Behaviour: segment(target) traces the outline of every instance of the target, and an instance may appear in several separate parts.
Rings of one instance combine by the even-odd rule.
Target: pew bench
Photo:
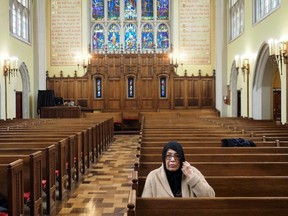
[[[0,193],[3,198],[7,201],[8,207],[8,215],[15,216],[24,215],[24,201],[23,196],[24,192],[23,173],[23,160],[19,159],[16,160],[12,158],[9,159],[11,160],[4,162],[0,162]]]
[[[42,155],[42,192],[43,196],[42,197],[43,210],[43,214],[54,215],[56,214],[56,206],[55,202],[56,194],[55,174],[56,168],[55,170],[56,161],[55,146],[53,145],[48,146],[44,148],[33,148],[35,147],[27,148],[6,148],[0,145],[0,157],[6,157],[17,158],[17,155],[29,155],[35,152],[40,151],[41,151]]]
[[[185,154],[203,154],[207,153],[212,154],[265,154],[269,153],[274,154],[272,153],[278,154],[276,153],[283,154],[287,154],[288,152],[288,147],[244,147],[246,148],[240,147],[227,148],[219,147],[183,147]],[[137,153],[138,155],[143,154],[162,154],[163,146],[161,147],[139,147]]]
[[[214,190],[217,197],[288,197],[288,176],[207,176],[205,178],[209,184]],[[132,189],[135,189],[138,197],[142,197],[141,196],[144,186],[147,177],[137,175],[136,170],[132,176]]]
[[[81,176],[80,169],[81,159],[79,163],[79,159],[81,158],[81,152],[78,151],[79,147],[79,143],[78,141],[79,137],[77,137],[74,135],[70,135],[69,137],[63,138],[63,136],[59,136],[59,138],[56,134],[55,136],[51,135],[44,137],[46,136],[37,135],[39,136],[32,134],[33,135],[26,134],[28,135],[23,135],[13,136],[11,135],[4,138],[0,138],[0,143],[15,143],[19,142],[20,143],[24,143],[24,142],[28,144],[32,142],[37,142],[41,144],[43,142],[59,142],[63,143],[67,146],[58,146],[59,149],[61,147],[61,154],[59,159],[61,159],[61,164],[64,163],[65,165],[65,169],[67,173],[67,182],[66,180],[67,186],[65,187],[69,190],[74,190],[77,182],[79,181],[79,176]],[[63,153],[62,151],[63,149],[64,151]]]
[[[272,153],[274,154],[269,153],[263,154],[231,154],[212,154],[206,153],[204,154],[185,154],[185,159],[190,162],[192,163],[197,162],[288,162],[288,154],[280,154]],[[162,154],[141,154],[136,161],[137,162],[139,163],[144,162],[157,162],[162,161]]]
[[[28,214],[32,216],[42,215],[42,155],[41,151],[38,151],[33,153],[25,155],[26,154],[20,155],[0,155],[0,164],[7,163],[11,162],[11,160],[15,160],[22,159],[23,161],[23,172],[22,174],[24,186],[24,194],[22,194],[23,197],[25,193],[29,194],[28,199],[29,197],[29,202],[27,199],[26,206],[28,206],[28,208],[24,208],[24,214]]]
[[[288,162],[195,162],[191,165],[195,167],[205,176],[251,176],[288,176]],[[161,166],[161,162],[141,162],[138,167],[134,167],[135,171],[139,171],[139,176],[147,176],[149,172]]]
[[[146,198],[136,197],[135,193],[131,191],[130,196],[136,198],[129,198],[127,214],[129,216],[146,216],[173,215],[190,216],[193,214],[200,216],[218,215],[225,216],[253,216],[257,215],[266,216],[286,216],[288,209],[288,197],[227,197],[205,198],[181,198],[177,199],[173,198]]]

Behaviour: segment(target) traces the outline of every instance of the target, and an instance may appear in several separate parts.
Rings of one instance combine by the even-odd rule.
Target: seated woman
[[[183,148],[178,142],[173,141],[166,144],[163,149],[162,154],[162,166],[150,172],[147,177],[142,194],[142,197],[215,197],[215,193],[212,187],[208,183],[204,177],[198,169],[192,166],[185,160]]]

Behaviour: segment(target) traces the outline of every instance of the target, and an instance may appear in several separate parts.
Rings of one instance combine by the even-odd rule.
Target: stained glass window
[[[115,24],[111,24],[109,27],[108,38],[108,49],[109,51],[118,50],[120,49],[120,39],[119,26]]]
[[[92,16],[94,20],[103,20],[104,18],[104,0],[92,0]]]
[[[125,50],[136,51],[137,49],[137,37],[136,26],[133,24],[127,24],[125,28]]]
[[[157,33],[157,48],[161,49],[165,49],[169,48],[169,32],[168,28],[166,24],[161,24],[158,26]]]
[[[104,47],[105,40],[104,33],[104,29],[102,25],[100,24],[96,24],[93,31],[93,37],[92,42],[93,46],[93,50],[102,50]]]
[[[108,19],[111,20],[118,20],[120,16],[120,0],[108,0]]]
[[[167,85],[166,81],[166,77],[161,77],[160,80],[160,98],[166,98],[167,97],[167,93],[166,92],[167,88],[166,85]]]
[[[142,12],[142,19],[147,20],[153,20],[154,16],[153,9],[154,8],[153,5],[153,0],[142,0],[142,6],[141,4]]]
[[[128,77],[128,98],[134,98],[134,78],[130,77],[129,79]]]
[[[171,0],[91,0],[91,52],[106,50],[109,52],[119,51],[128,52],[132,51],[132,53],[140,48],[140,51],[148,52],[154,50],[157,52],[167,51],[170,47],[170,4]]]
[[[160,20],[168,20],[169,18],[169,0],[157,0],[157,19]]]
[[[151,24],[148,23],[143,26],[142,35],[142,49],[153,49],[154,45],[154,33],[153,35],[154,30],[152,24]]]
[[[96,98],[102,98],[102,79],[99,77],[98,77],[94,80],[96,80]]]
[[[130,20],[136,20],[137,16],[137,9],[136,11],[137,6],[136,2],[138,1],[135,0],[125,0],[125,6],[124,13],[125,19]]]

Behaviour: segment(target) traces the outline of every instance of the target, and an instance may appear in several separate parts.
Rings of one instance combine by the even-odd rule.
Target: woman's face
[[[165,160],[166,169],[170,171],[177,171],[180,167],[180,158],[179,154],[175,151],[171,149],[168,149],[166,153]]]

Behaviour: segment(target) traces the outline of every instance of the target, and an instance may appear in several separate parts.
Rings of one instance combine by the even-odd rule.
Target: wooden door
[[[20,91],[16,91],[16,119],[22,119],[23,115],[22,114],[22,92]]]
[[[281,119],[281,90],[273,90],[273,119],[276,121],[280,121]]]

